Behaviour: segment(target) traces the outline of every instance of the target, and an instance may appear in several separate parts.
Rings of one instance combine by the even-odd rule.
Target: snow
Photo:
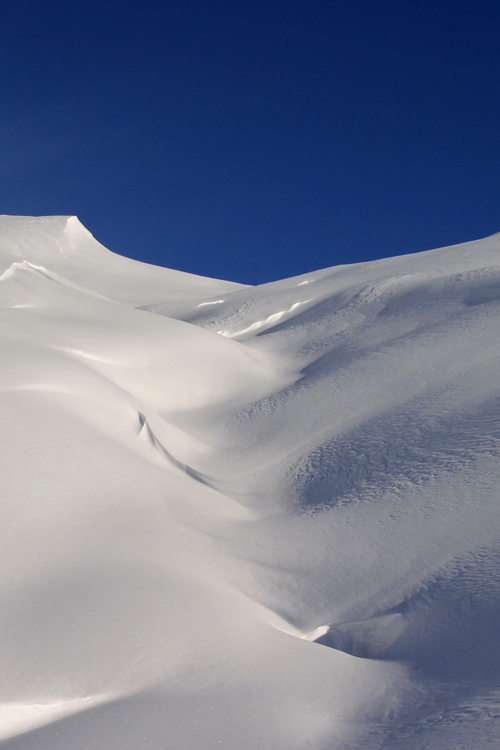
[[[409,256],[334,268],[255,287],[202,278],[125,259],[101,246],[75,217],[0,217],[0,410],[2,421],[0,504],[0,747],[12,750],[205,748],[292,750],[346,748],[397,750],[498,747],[500,704],[500,412],[500,236]]]

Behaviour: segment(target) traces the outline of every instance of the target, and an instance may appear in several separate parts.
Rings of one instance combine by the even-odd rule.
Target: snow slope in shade
[[[107,252],[72,218],[4,218],[0,227],[0,407],[2,417],[0,647],[0,746],[28,750],[179,748],[277,749],[497,747],[500,692],[499,477],[500,238],[357,266],[334,268],[251,289],[145,266]]]

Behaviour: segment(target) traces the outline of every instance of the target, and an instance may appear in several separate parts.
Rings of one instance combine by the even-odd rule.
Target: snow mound
[[[45,266],[62,277],[111,299],[136,306],[168,300],[172,302],[186,301],[239,289],[242,285],[205,278],[173,270],[151,266],[112,253],[99,243],[75,216],[31,217],[0,216],[0,274],[15,262],[26,261],[32,264]]]

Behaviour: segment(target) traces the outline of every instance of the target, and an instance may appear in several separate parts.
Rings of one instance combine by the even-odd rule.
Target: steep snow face
[[[324,270],[252,289],[139,264],[108,252],[72,217],[0,218],[0,408],[3,427],[0,497],[0,628],[0,737],[2,748],[44,750],[175,747],[181,750],[260,747],[272,749],[392,748],[498,747],[500,648],[498,568],[500,564],[500,237],[406,257]]]

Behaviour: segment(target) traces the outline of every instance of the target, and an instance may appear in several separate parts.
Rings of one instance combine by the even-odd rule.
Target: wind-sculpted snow
[[[290,470],[290,481],[303,510],[318,512],[342,503],[371,501],[389,491],[402,491],[407,484],[424,485],[435,479],[438,474],[462,473],[473,469],[479,456],[490,456],[500,459],[500,394],[469,413],[432,413],[437,400],[421,404],[413,411],[411,402],[404,411],[379,419],[370,420],[360,428],[329,440],[303,455]]]
[[[500,379],[500,237],[405,257],[328,269],[252,288],[140,264],[106,251],[74,217],[0,217],[0,411],[2,420],[0,524],[0,746],[9,750],[212,749],[246,750],[252,746],[277,750],[496,748],[499,742],[500,660]]]
[[[1,249],[0,256],[0,275],[17,261],[42,266],[63,277],[68,282],[75,282],[87,289],[118,301],[136,305],[164,300],[166,288],[172,301],[196,300],[198,296],[225,293],[242,287],[242,285],[199,277],[173,270],[149,266],[112,253],[95,240],[92,235],[75,217],[26,217],[0,216]]]

